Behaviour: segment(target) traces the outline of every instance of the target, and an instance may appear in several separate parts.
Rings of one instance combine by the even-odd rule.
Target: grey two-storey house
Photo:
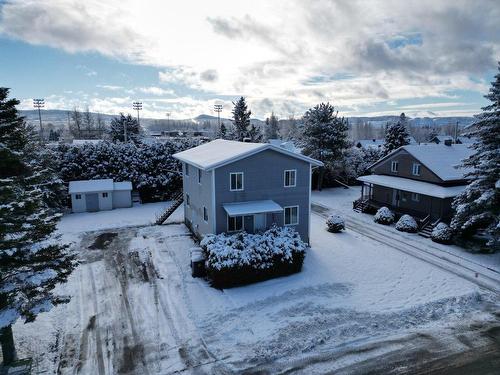
[[[197,237],[201,237],[210,233],[234,232],[243,231],[254,233],[268,229],[273,224],[280,226],[293,226],[299,233],[304,241],[309,242],[311,173],[313,167],[322,165],[321,162],[291,151],[269,144],[231,141],[219,139],[173,155],[182,162],[185,223]]]

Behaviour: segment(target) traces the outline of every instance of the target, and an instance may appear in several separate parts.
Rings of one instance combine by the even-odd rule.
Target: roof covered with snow
[[[218,139],[193,148],[180,152],[173,155],[176,159],[204,170],[211,170],[247,157],[262,151],[270,149],[310,163],[321,167],[322,163],[316,160],[300,154],[292,152],[280,147],[265,143],[255,143],[234,141]]]
[[[461,193],[465,189],[466,185],[446,187],[426,182],[413,180],[406,178],[382,175],[369,175],[367,176],[363,176],[358,178],[359,181],[370,183],[377,185],[396,189],[420,194],[440,198],[446,198],[453,197]]]
[[[72,141],[72,145],[78,146],[88,144],[97,144],[103,141],[100,139],[73,139]]]
[[[113,179],[98,179],[94,180],[89,180],[69,181],[69,194],[80,193],[103,192],[118,190],[132,190],[132,185],[130,181],[117,182],[113,182]]]
[[[366,148],[381,148],[384,146],[385,142],[385,140],[383,139],[361,139],[363,140],[359,140],[355,143],[359,146],[357,147]]]
[[[229,216],[237,216],[253,214],[257,213],[261,213],[282,212],[283,208],[278,204],[272,200],[260,200],[258,201],[251,201],[245,202],[229,203],[223,204],[223,207]]]

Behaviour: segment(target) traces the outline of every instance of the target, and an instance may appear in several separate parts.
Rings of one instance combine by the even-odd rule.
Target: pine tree
[[[122,113],[120,113],[119,117],[114,117],[111,121],[109,133],[110,136],[113,141],[126,142],[132,141],[133,142],[138,142],[140,138],[141,130],[138,121],[129,114],[125,115]]]
[[[471,172],[467,173],[466,177],[471,180],[465,191],[456,197],[453,203],[455,214],[451,223],[452,228],[463,235],[473,234],[479,229],[484,229],[489,239],[486,245],[494,249],[500,249],[500,110],[500,61],[499,64],[499,72],[496,76],[491,88],[485,97],[492,103],[482,108],[483,112],[476,116],[476,121],[467,127],[471,130],[466,136],[476,137],[476,141],[470,146],[476,151],[469,158],[463,161],[462,167],[471,169]]]
[[[407,129],[408,125],[407,118],[403,112],[400,116],[399,120],[395,123],[388,125],[385,137],[384,151],[385,155],[386,155],[402,146],[410,144],[409,138],[409,134]]]
[[[23,118],[19,116],[15,107],[20,101],[13,99],[7,99],[8,89],[0,87],[0,240],[0,337],[4,362],[6,365],[16,359],[16,354],[11,326],[19,317],[29,322],[34,320],[39,313],[50,310],[53,306],[66,300],[53,294],[53,290],[57,283],[64,282],[75,266],[74,256],[69,254],[66,246],[60,244],[51,237],[60,215],[46,203],[51,199],[50,194],[56,183],[53,174],[40,159],[38,146],[32,137],[32,130],[26,124]]]
[[[348,134],[348,123],[346,119],[338,117],[338,112],[335,112],[334,107],[328,103],[322,103],[310,109],[304,114],[304,127],[303,138],[304,154],[321,161],[325,164],[325,168],[319,168],[318,183],[318,189],[321,191],[325,169],[333,170],[342,159],[344,150],[349,147]]]
[[[265,138],[266,140],[273,139],[277,139],[280,137],[279,132],[279,124],[278,119],[273,112],[270,117],[266,119],[265,126]]]
[[[259,130],[254,126],[250,122],[251,112],[248,108],[244,97],[240,97],[240,98],[235,104],[233,101],[234,107],[232,111],[233,117],[233,123],[232,138],[238,141],[242,141],[246,138],[250,139],[250,141],[255,142],[259,141],[262,137]]]
[[[216,137],[220,139],[228,139],[227,129],[224,123],[221,123],[220,127],[217,132]]]

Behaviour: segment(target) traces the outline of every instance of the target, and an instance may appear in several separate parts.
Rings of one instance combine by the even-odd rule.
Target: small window
[[[398,165],[399,165],[398,161],[392,161],[391,164],[391,172],[396,172],[394,173],[398,172]]]
[[[229,217],[228,215],[228,232],[240,231],[243,230],[243,217],[241,216]]]
[[[298,223],[298,206],[293,206],[289,207],[285,207],[284,210],[284,224],[287,225],[297,225]]]
[[[185,176],[189,176],[189,165],[187,164],[185,164]]]
[[[80,200],[82,198],[81,195],[82,194],[75,194],[75,199]]]
[[[208,211],[206,207],[203,207],[203,217],[205,222],[208,222]]]
[[[108,193],[107,192],[103,192],[102,195],[103,198],[107,198],[108,197]]]
[[[412,193],[411,196],[412,201],[418,202],[420,201],[420,197],[418,193]]]
[[[202,174],[202,170],[200,169],[198,169],[198,183],[201,184]]]
[[[285,170],[284,175],[284,187],[295,187],[296,185],[296,170]]]
[[[419,163],[413,163],[413,166],[412,171],[413,175],[418,176],[420,176],[420,172],[421,166]]]
[[[244,188],[243,176],[243,172],[236,172],[234,173],[230,173],[230,191],[242,191]]]
[[[190,206],[190,198],[189,194],[186,194],[186,205],[189,206]]]

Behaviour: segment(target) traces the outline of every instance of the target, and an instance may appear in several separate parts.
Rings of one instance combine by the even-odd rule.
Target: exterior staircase
[[[162,213],[158,216],[155,222],[158,226],[164,223],[171,215],[182,203],[184,198],[183,199],[183,194],[184,193],[180,192],[174,196],[174,199],[171,205]]]
[[[430,220],[420,227],[418,234],[423,237],[426,238],[430,238],[431,236],[431,234],[434,228],[440,221],[440,219],[437,220],[433,222],[430,221]]]
[[[353,210],[356,212],[360,213],[364,212],[368,205],[368,200],[366,199],[359,199],[353,202]]]

